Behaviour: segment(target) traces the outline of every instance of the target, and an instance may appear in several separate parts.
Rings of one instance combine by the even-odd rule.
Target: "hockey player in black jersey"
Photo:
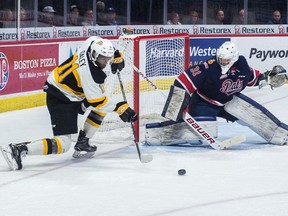
[[[259,89],[269,84],[272,88],[282,86],[287,80],[287,72],[282,66],[278,65],[274,66],[272,70],[262,73],[258,70],[251,68],[248,64],[245,57],[240,55],[235,45],[229,41],[222,44],[218,49],[216,55],[200,65],[192,66],[178,76],[170,90],[169,96],[162,114],[165,117],[177,121],[182,118],[184,109],[192,116],[197,117],[204,116],[221,117],[232,122],[236,121],[241,124],[248,126],[267,141],[268,143],[282,145],[287,144],[288,140],[288,126],[279,120],[265,108],[240,92],[248,86],[259,86]],[[179,96],[175,93],[177,89],[182,89],[185,96],[181,97],[186,99],[179,101]]]
[[[112,44],[109,40],[94,36],[92,36],[85,41],[78,51],[60,65],[54,69],[48,77],[43,90],[47,93],[46,98],[47,105],[50,115],[54,138],[44,138],[40,140],[15,144],[10,144],[7,148],[3,148],[2,152],[8,164],[12,170],[18,170],[22,169],[22,157],[25,155],[38,155],[59,154],[67,152],[70,148],[72,143],[71,135],[78,132],[78,127],[77,120],[78,114],[84,114],[86,110],[90,111],[82,129],[80,130],[74,152],[73,157],[78,158],[87,158],[92,157],[97,149],[95,145],[90,145],[89,140],[101,125],[106,113],[115,111],[124,122],[133,122],[137,120],[137,116],[133,109],[131,109],[125,101],[117,102],[112,100],[104,94],[103,85],[107,75],[103,70],[107,64],[111,64],[111,72],[121,71],[124,66],[123,54],[113,48]]]

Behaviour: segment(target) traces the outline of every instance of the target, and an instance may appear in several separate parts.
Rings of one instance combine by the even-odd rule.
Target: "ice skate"
[[[79,136],[77,142],[74,147],[75,152],[74,150],[73,157],[76,158],[91,158],[95,153],[97,149],[98,148],[94,145],[90,145],[89,142],[89,138],[86,137],[86,133],[85,132],[81,130],[79,133]]]
[[[1,151],[7,163],[11,170],[21,170],[22,168],[22,158],[25,157],[28,151],[27,144],[30,142],[23,142],[25,143],[14,144],[10,144],[5,148],[1,147]]]

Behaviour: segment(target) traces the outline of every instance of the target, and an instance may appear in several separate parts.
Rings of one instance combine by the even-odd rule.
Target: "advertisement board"
[[[267,70],[271,70],[274,65],[281,65],[286,68],[287,67],[288,49],[287,42],[288,44],[288,37],[258,37],[215,37],[210,38],[192,37],[190,39],[190,65],[195,65],[200,64],[204,61],[216,55],[217,49],[220,45],[226,41],[231,41],[236,45],[240,55],[243,55],[247,60],[250,66],[263,72]]]
[[[0,75],[1,76],[0,83],[0,95],[12,94],[17,93],[27,92],[42,89],[47,77],[52,70],[58,65],[58,44],[33,44],[29,45],[25,45],[5,46],[1,47],[0,58],[1,59],[0,66],[1,70]]]
[[[190,66],[201,64],[208,59],[216,55],[217,50],[221,44],[222,44],[226,41],[230,41],[230,38],[190,38]]]
[[[70,38],[69,39],[93,36],[108,37],[116,37],[122,34],[124,29],[128,27],[131,29],[132,34],[173,34],[186,33],[195,36],[199,35],[201,36],[210,35],[210,37],[217,36],[224,36],[228,37],[253,35],[256,36],[268,36],[280,34],[288,36],[288,25],[284,24],[280,24],[278,25],[137,25],[101,26],[71,26],[47,27],[25,28],[20,28],[18,32],[16,28],[0,28],[0,42],[22,40],[20,41],[35,40],[60,39]]]
[[[24,43],[15,42],[7,44],[0,44],[0,104],[7,106],[7,103],[2,98],[14,97],[19,93],[23,95],[30,92],[41,90],[50,72],[58,65],[64,61],[75,52],[79,49],[81,45],[86,38],[68,39],[55,41],[43,42],[40,40],[31,41]],[[199,64],[215,55],[218,47],[224,42],[229,40],[235,43],[238,48],[240,55],[245,56],[250,66],[254,68],[258,69],[262,72],[269,70],[275,65],[281,65],[287,69],[288,45],[288,38],[280,35],[267,37],[251,35],[245,37],[242,35],[230,37],[227,35],[210,37],[198,35],[190,35],[190,65],[194,65]],[[110,39],[117,50],[117,38]],[[167,53],[181,53],[181,51],[173,52],[168,50]],[[10,36],[12,37],[14,33],[10,32]],[[0,112],[3,110],[0,105]],[[23,101],[19,104],[22,106]],[[9,109],[5,107],[5,111]],[[36,100],[40,99],[36,97]]]
[[[267,70],[271,70],[274,65],[281,65],[288,70],[287,58],[288,58],[288,37],[251,37],[247,38],[239,37],[235,37],[230,40],[236,44],[240,54],[245,56],[248,62],[251,67],[256,68],[263,72]]]

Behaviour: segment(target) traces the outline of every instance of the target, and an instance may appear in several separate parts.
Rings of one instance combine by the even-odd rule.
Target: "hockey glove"
[[[288,77],[286,69],[279,65],[277,65],[273,67],[272,70],[264,72],[265,73],[261,74],[259,80],[260,80],[259,85],[260,90],[263,87],[267,85],[270,85],[273,90],[273,87],[279,87],[285,84],[285,83],[288,79]]]
[[[114,53],[114,57],[111,61],[111,70],[113,74],[117,73],[117,72],[122,70],[124,68],[125,64],[123,57],[123,53],[118,51],[117,49]]]
[[[114,110],[124,122],[132,122],[136,121],[138,117],[137,116],[137,115],[134,110],[129,107],[127,103],[127,102],[124,101],[122,102],[117,103],[116,108]]]

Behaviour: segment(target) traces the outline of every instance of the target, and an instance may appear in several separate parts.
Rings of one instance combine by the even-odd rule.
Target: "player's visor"
[[[111,57],[107,57],[100,55],[99,54],[96,60],[96,62],[101,64],[104,65],[108,64],[108,62],[113,58]]]
[[[218,58],[218,63],[222,66],[224,66],[229,65],[232,59],[230,58],[228,59]]]

